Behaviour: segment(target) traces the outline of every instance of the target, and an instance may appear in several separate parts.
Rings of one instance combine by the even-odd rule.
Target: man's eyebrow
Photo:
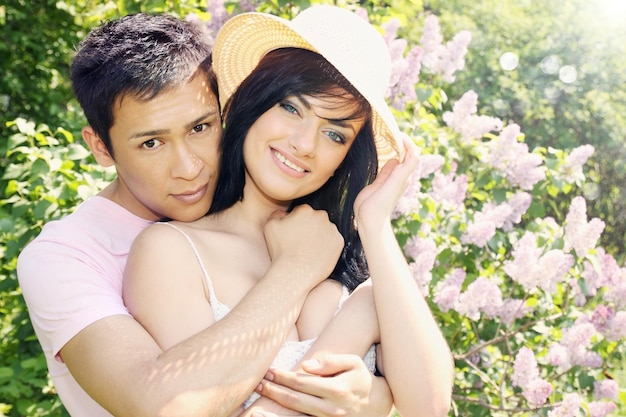
[[[190,129],[199,124],[205,120],[219,113],[217,110],[211,109],[205,113],[194,120],[187,124],[187,129]]]
[[[171,131],[168,129],[156,129],[158,130],[153,130],[138,132],[131,135],[128,139],[130,140],[134,139],[138,139],[146,137],[151,137],[163,135],[168,133]],[[218,113],[218,110],[209,110],[209,111],[190,122],[186,126],[187,129],[190,129],[199,124],[204,120]]]
[[[127,139],[131,140],[134,139],[138,139],[151,136],[153,137],[155,136],[159,136],[164,134],[169,133],[169,129],[158,129],[160,130],[155,130],[139,132],[133,134]]]

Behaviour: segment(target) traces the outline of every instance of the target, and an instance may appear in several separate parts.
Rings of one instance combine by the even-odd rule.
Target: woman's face
[[[282,203],[288,203],[295,199],[309,194],[321,188],[341,164],[364,123],[363,119],[344,120],[355,112],[356,106],[355,101],[347,101],[345,96],[340,98],[328,97],[321,98],[309,96],[290,96],[275,105],[259,117],[251,126],[245,139],[243,152],[247,173],[246,184],[256,187],[261,194],[274,201]]]

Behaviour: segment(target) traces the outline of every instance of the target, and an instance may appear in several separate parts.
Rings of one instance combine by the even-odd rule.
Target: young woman
[[[228,21],[216,38],[214,59],[225,123],[218,183],[210,212],[205,218],[191,223],[170,222],[154,225],[138,238],[129,257],[124,284],[125,302],[131,312],[165,349],[204,328],[215,324],[256,285],[271,262],[273,249],[266,244],[268,220],[294,210],[316,209],[311,215],[325,212],[344,237],[344,250],[330,278],[312,291],[291,333],[277,356],[274,366],[291,369],[305,356],[310,359],[325,351],[360,354],[386,377],[396,408],[404,416],[445,416],[449,407],[453,371],[449,349],[411,275],[391,228],[390,215],[418,162],[413,143],[401,140],[398,128],[383,98],[390,76],[390,58],[382,37],[365,21],[344,9],[328,6],[308,8],[291,22],[261,13],[242,14]],[[260,398],[252,409],[269,410]],[[271,383],[262,383],[258,390],[271,389]],[[268,309],[281,300],[266,300]],[[370,347],[378,345],[376,356]],[[243,333],[240,338],[254,338]]]

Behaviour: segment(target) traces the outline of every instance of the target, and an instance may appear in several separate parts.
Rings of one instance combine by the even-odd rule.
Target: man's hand
[[[298,285],[305,286],[311,289],[329,276],[332,272],[338,260],[344,245],[343,239],[336,227],[329,219],[327,213],[322,210],[315,210],[307,205],[300,205],[289,213],[275,211],[265,226],[264,232],[269,254],[273,263],[280,262],[289,262],[298,273],[299,277]]]
[[[327,354],[316,360],[309,360],[302,363],[302,367],[306,373],[277,370],[271,370],[261,384],[257,391],[262,395],[271,399],[285,407],[305,414],[321,417],[349,416],[370,417],[380,417],[389,415],[393,402],[391,394],[384,378],[373,376],[367,369],[361,358],[355,355],[343,354]]]

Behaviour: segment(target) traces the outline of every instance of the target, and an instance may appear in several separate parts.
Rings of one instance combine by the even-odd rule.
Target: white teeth
[[[276,151],[274,151],[274,155],[278,158],[277,159],[292,169],[299,172],[304,172],[306,171],[302,168],[294,164],[290,161],[288,160],[281,154]]]

